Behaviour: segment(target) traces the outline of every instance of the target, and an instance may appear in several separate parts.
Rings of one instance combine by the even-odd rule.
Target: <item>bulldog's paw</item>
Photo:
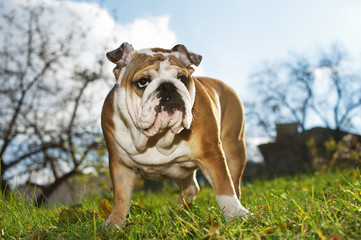
[[[108,218],[104,224],[107,227],[111,228],[115,227],[119,227],[123,224],[125,220],[121,215],[122,214],[117,214],[111,213]]]
[[[183,204],[188,205],[192,204],[195,200],[200,188],[199,189],[198,183],[192,183],[187,189],[181,192],[181,196],[180,197],[179,202]]]
[[[231,196],[216,196],[217,201],[222,211],[223,215],[227,222],[228,221],[232,220],[235,218],[240,217],[244,219],[247,219],[251,214],[247,209],[242,206],[238,199],[235,195]]]

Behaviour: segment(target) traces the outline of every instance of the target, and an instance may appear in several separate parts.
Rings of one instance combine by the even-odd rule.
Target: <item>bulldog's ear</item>
[[[179,52],[179,57],[182,62],[187,66],[188,66],[191,64],[198,66],[200,63],[202,59],[202,56],[192,52],[187,49],[184,45],[180,44],[178,44],[171,49],[172,52]]]
[[[127,58],[129,55],[133,50],[133,49],[132,45],[126,42],[123,42],[121,46],[114,50],[106,53],[106,58],[107,56],[108,60],[116,64],[117,66],[113,69],[113,73],[114,73],[116,79],[118,79],[120,74],[120,70],[128,64],[127,59]]]
[[[132,45],[126,42],[123,42],[121,46],[114,50],[106,53],[108,60],[116,64],[123,63],[123,65],[126,61],[127,56],[133,51],[133,49]]]

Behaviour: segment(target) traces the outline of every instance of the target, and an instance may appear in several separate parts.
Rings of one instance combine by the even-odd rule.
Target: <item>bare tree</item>
[[[86,41],[86,29],[74,26],[63,37],[54,37],[51,26],[40,19],[48,9],[34,6],[26,6],[20,13],[13,10],[3,11],[0,22],[0,75],[0,139],[1,179],[1,190],[9,190],[9,181],[16,176],[30,185],[36,185],[43,193],[37,197],[37,204],[42,204],[60,184],[81,171],[84,162],[98,157],[97,150],[104,147],[100,142],[100,129],[95,118],[92,114],[93,97],[91,93],[95,91],[96,83],[104,81],[103,70],[103,61],[99,61],[90,68],[80,67],[75,61],[74,42]],[[69,65],[74,67],[69,74]]]
[[[278,122],[287,122],[289,121],[296,122],[304,131],[310,103],[313,93],[312,86],[314,79],[309,61],[304,58],[297,58],[294,62],[286,63],[279,65],[265,65],[263,69],[255,74],[252,78],[256,79],[256,83],[258,102],[246,103],[252,106],[247,108],[253,110],[247,114],[258,121],[257,123],[264,128],[268,135],[272,135],[274,128],[274,124]]]
[[[277,123],[296,122],[302,131],[306,130],[307,126],[313,125],[312,122],[319,122],[325,127],[331,129],[336,130],[336,134],[343,130],[349,130],[353,128],[353,118],[360,115],[361,103],[361,80],[360,75],[350,72],[346,65],[347,61],[347,53],[340,48],[339,45],[333,45],[329,51],[322,51],[321,56],[317,60],[301,56],[293,56],[293,58],[280,64],[267,64],[259,71],[252,76],[254,81],[258,100],[247,104],[249,110],[248,115],[251,119],[255,120],[258,125],[263,127],[265,131],[269,136],[273,136],[275,132],[275,126]]]

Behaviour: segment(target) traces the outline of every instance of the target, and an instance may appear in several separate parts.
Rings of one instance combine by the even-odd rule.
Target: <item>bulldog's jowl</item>
[[[110,173],[114,190],[114,204],[112,212],[106,222],[108,226],[121,225],[125,220],[129,212],[133,188],[137,173],[141,173],[146,178],[156,180],[172,178],[181,190],[181,202],[193,202],[199,190],[195,172],[200,169],[214,189],[217,202],[226,220],[230,220],[237,217],[247,218],[250,214],[241,204],[239,200],[241,195],[240,186],[241,179],[246,163],[246,153],[243,105],[234,91],[221,81],[212,78],[192,76],[194,70],[192,66],[198,66],[202,60],[201,56],[188,50],[184,45],[177,45],[171,49],[154,48],[135,51],[129,43],[124,43],[118,48],[106,54],[108,59],[116,65],[114,72],[116,83],[105,100],[102,113],[102,127],[109,154]]]

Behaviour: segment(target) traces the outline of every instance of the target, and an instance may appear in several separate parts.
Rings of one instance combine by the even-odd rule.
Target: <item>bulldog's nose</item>
[[[161,99],[160,100],[159,104],[155,109],[156,112],[160,112],[164,111],[168,113],[169,115],[173,115],[175,111],[181,111],[183,112],[185,108],[185,104],[180,93],[176,90],[178,90],[174,84],[170,82],[164,82],[159,85],[157,89],[158,92],[157,97]]]
[[[171,83],[169,82],[165,82],[161,84],[158,88],[159,91],[164,92],[168,92],[168,93],[176,91],[176,87]]]

